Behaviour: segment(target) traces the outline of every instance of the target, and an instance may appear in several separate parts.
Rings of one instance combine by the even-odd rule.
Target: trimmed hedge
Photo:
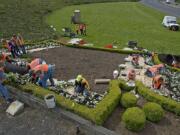
[[[54,42],[59,44],[64,45],[68,47],[83,49],[88,49],[92,50],[105,51],[114,53],[127,54],[146,54],[146,53],[142,51],[138,51],[137,49],[137,51],[133,50],[131,51],[119,49],[113,49],[98,47],[96,47],[92,46],[94,47],[84,46],[74,45],[66,44],[62,42],[55,40],[42,40],[38,41],[26,41],[26,44],[30,45],[34,45],[42,43],[50,42]],[[153,58],[154,65],[155,64],[165,64],[163,63],[159,60],[159,59],[157,54],[155,54]],[[171,69],[171,70],[180,72],[180,69],[179,68],[175,68],[170,66],[167,67]]]
[[[119,49],[113,49],[98,47],[96,47],[92,46],[94,47],[84,46],[74,45],[66,44],[62,42],[55,40],[52,39],[48,40],[44,40],[26,41],[26,44],[29,45],[33,45],[49,42],[54,42],[59,44],[64,45],[68,47],[83,49],[97,50],[101,51],[105,51],[114,53],[127,54],[146,54],[146,53],[142,51],[138,51],[137,49],[137,51],[133,50],[131,51]],[[153,60],[154,64],[165,64],[159,60],[158,54],[156,54],[153,56]],[[180,72],[180,69],[179,68],[175,68],[167,65],[171,70]]]
[[[144,128],[146,120],[145,114],[143,110],[137,107],[131,107],[133,108],[129,108],[123,113],[122,118],[123,122],[125,123],[125,127],[130,130],[133,131],[137,131],[135,132],[142,130]]]
[[[121,79],[119,81],[119,88],[120,86],[121,90],[128,91],[128,92],[134,89],[136,87],[131,87],[126,84],[126,81],[125,81]]]
[[[145,54],[145,52],[140,51],[136,50],[138,51],[133,50],[131,51],[119,49],[112,49],[108,48],[98,47],[92,46],[94,47],[90,46],[85,46],[75,45],[67,44],[57,40],[40,40],[38,41],[26,41],[26,44],[31,46],[32,44],[32,46],[37,44],[41,44],[49,42],[54,42],[58,44],[73,48],[86,49],[92,50],[103,51],[115,53],[126,54]]]
[[[144,113],[145,111],[146,118],[150,121],[154,122],[158,122],[163,118],[164,114],[164,112],[162,108],[159,104],[151,102],[147,103],[143,106]]]
[[[136,81],[137,90],[140,95],[141,95],[147,100],[151,102],[154,102],[160,104],[165,110],[175,113],[175,114],[180,116],[180,103],[175,101],[171,99],[160,95],[151,90],[145,86],[142,82],[138,81]]]
[[[138,100],[135,95],[129,92],[124,94],[123,94],[121,98],[121,105],[126,108],[132,107],[136,106],[136,104]]]
[[[19,85],[11,84],[11,85],[16,87],[20,90],[33,94],[33,95],[38,97],[44,99],[44,96],[48,94],[54,94],[56,99],[56,103],[57,105],[73,112],[93,122],[98,125],[102,125],[104,122],[116,107],[119,103],[120,98],[121,94],[121,91],[119,87],[119,82],[116,80],[112,80],[110,83],[108,93],[100,103],[94,108],[88,108],[87,106],[81,105],[73,101],[55,93],[51,91],[35,85],[30,83],[28,83],[25,85]]]
[[[92,50],[103,51],[115,53],[126,54],[144,54],[144,52],[140,51],[135,51],[133,50],[131,51],[119,49],[112,49],[108,48],[98,47],[92,46],[94,47],[90,46],[86,46],[72,45],[63,43],[59,41],[53,40],[56,42],[66,46],[69,47],[83,49],[87,49]]]
[[[153,56],[153,60],[154,64],[165,64],[159,60],[158,54],[156,54]],[[170,66],[167,65],[167,67],[171,70],[176,72],[180,72],[180,69],[178,68],[177,68]]]

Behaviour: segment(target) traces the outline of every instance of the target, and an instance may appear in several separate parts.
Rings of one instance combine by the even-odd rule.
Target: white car
[[[166,4],[174,3],[176,1],[174,0],[166,0],[166,2],[165,0]]]
[[[166,3],[169,4],[170,4],[170,0],[166,0]]]
[[[163,25],[171,30],[176,31],[178,31],[180,26],[178,23],[177,25],[177,21],[176,17],[172,16],[165,16],[163,20],[162,25]]]

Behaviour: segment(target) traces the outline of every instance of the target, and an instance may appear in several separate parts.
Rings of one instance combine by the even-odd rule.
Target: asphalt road
[[[76,124],[70,121],[56,116],[57,115],[45,109],[37,109],[26,106],[25,105],[24,111],[14,117],[7,114],[6,112],[7,106],[8,108],[7,103],[6,105],[4,101],[0,96],[0,135],[76,135]]]
[[[168,14],[166,15],[170,15],[175,16],[179,18],[180,18],[180,8],[176,8],[174,7],[168,6],[160,2],[158,1],[160,0],[141,0],[140,2],[145,5],[156,9],[162,11],[163,12]]]

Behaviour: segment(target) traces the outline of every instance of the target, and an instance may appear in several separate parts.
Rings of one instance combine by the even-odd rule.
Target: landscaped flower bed
[[[54,94],[56,99],[56,103],[57,105],[73,112],[99,125],[102,125],[104,122],[116,107],[119,103],[120,98],[121,94],[121,91],[119,87],[119,82],[116,80],[112,80],[109,86],[109,90],[107,94],[99,104],[94,108],[89,108],[83,105],[81,105],[73,101],[55,93],[47,89],[42,88],[33,84],[28,83],[25,85],[10,84],[16,87],[20,90],[33,94],[33,95],[38,97],[44,99],[44,96],[48,94]]]
[[[53,91],[53,92],[66,98],[72,100],[77,103],[83,105],[85,105],[90,108],[95,108],[100,101],[106,96],[107,92],[106,90],[103,94],[99,94],[95,92],[90,92],[88,96],[84,96],[81,94],[74,94],[74,92],[69,93],[67,89],[70,88],[72,90],[74,89],[75,85],[74,86],[75,80],[71,80],[66,82],[67,81],[60,81],[56,80],[56,83],[54,87],[49,87],[48,90]],[[26,83],[29,83],[31,79],[28,74],[24,75],[15,74],[11,73],[10,72],[7,76],[7,80],[12,83],[22,85],[26,85]]]
[[[163,63],[159,60],[158,54],[155,54],[153,58],[154,63],[157,64],[165,64]],[[172,67],[167,65],[167,66],[170,70],[180,72],[180,69],[178,68]]]
[[[167,97],[162,96],[156,93],[145,86],[144,85],[142,82],[137,81],[136,84],[138,93],[143,96],[146,100],[160,104],[165,110],[172,112],[180,116],[180,103],[173,100]]]
[[[114,80],[110,82],[109,88],[107,94],[94,108],[90,108],[84,105],[78,103],[74,101],[69,98],[69,100],[65,95],[65,97],[59,93],[51,90],[45,89],[30,83],[21,81],[19,83],[20,85],[14,84],[16,83],[11,84],[23,91],[34,95],[43,99],[45,95],[50,94],[54,94],[56,98],[56,102],[58,106],[60,106],[77,114],[99,125],[102,125],[111,114],[117,106],[119,104],[121,95],[121,90],[119,89],[126,89],[126,91],[129,91],[135,88],[139,94],[149,101],[151,101],[155,102],[159,104],[165,109],[169,111],[173,112],[178,115],[180,115],[180,104],[177,102],[173,100],[163,96],[161,96],[149,89],[145,87],[142,83],[137,81],[136,86],[137,87],[129,87],[127,86],[125,81],[119,80]],[[66,45],[69,47],[73,47],[81,49],[89,49],[107,51],[119,53],[144,53],[142,52],[127,51],[112,49],[105,49],[93,47],[83,47],[70,45]],[[60,44],[57,42],[52,41],[53,44],[58,45]],[[45,46],[41,46],[41,42],[40,45],[36,45],[36,47],[47,47]],[[49,41],[45,41],[48,48]]]

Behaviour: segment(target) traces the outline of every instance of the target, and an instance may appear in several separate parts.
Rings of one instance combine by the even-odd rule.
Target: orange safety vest
[[[4,53],[2,53],[0,61],[3,62],[5,62],[7,57],[8,56]]]
[[[48,70],[48,65],[46,64],[40,64],[42,65],[38,65],[32,69],[33,71],[37,72],[38,71],[47,72]]]
[[[31,62],[29,65],[31,70],[32,69],[33,69],[40,64],[40,60],[41,59],[37,58],[32,61]]]
[[[162,82],[160,80],[161,76],[159,75],[158,75],[154,77],[153,80],[153,88],[157,89],[161,89],[160,88],[162,84]]]

